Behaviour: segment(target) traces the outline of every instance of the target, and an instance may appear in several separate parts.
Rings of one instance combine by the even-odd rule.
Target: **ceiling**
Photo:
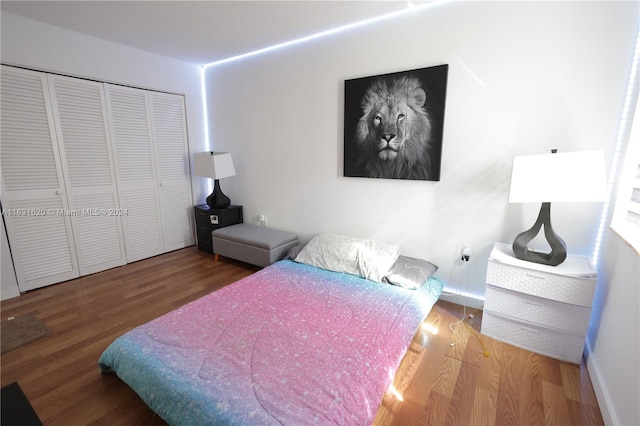
[[[211,0],[193,1],[189,0],[175,1],[11,1],[1,0],[0,5],[1,11],[11,13],[71,30],[195,64],[206,64],[292,40],[352,23],[406,9],[410,4],[427,3],[433,0],[341,1],[277,1]]]

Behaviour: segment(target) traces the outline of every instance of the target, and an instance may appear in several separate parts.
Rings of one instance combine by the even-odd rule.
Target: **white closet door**
[[[155,148],[160,198],[161,214],[164,235],[165,251],[169,251],[189,246],[194,244],[193,205],[191,193],[188,145],[187,140],[184,100],[182,96],[150,92],[153,139],[155,144]]]
[[[2,186],[2,204],[19,287],[22,292],[80,276],[70,218],[66,213],[69,209],[64,190],[64,185],[46,78],[45,74],[2,66],[1,71],[1,135],[0,139]]]
[[[164,253],[160,206],[150,125],[149,111],[146,91],[111,85],[105,85],[113,145],[115,153],[119,194],[121,206],[129,212],[123,219],[127,260],[131,262]]]
[[[2,227],[0,230],[0,243],[1,241],[0,254],[1,261],[0,274],[1,278],[0,285],[0,299],[4,301],[11,298],[18,297],[20,294],[10,249],[8,242],[8,238],[5,229],[4,220],[0,220],[0,224]]]
[[[79,79],[52,75],[48,75],[54,115],[69,203],[71,210],[70,216],[75,239],[81,276],[126,264],[121,217],[127,211],[120,209],[109,136],[106,109],[102,84]]]

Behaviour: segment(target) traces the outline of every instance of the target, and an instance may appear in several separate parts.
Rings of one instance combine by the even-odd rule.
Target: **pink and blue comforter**
[[[429,312],[441,292],[442,283],[432,277],[417,291],[366,280],[355,276],[321,269],[287,260],[278,262],[239,281],[132,330],[115,340],[102,354],[98,364],[103,372],[112,370],[140,396],[150,408],[172,425],[194,425],[217,424],[258,425],[282,424],[297,425],[318,424],[361,425],[370,424],[419,325]]]

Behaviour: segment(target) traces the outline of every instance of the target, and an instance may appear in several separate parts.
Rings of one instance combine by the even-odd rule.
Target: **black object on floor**
[[[17,382],[14,382],[1,388],[1,416],[0,423],[4,426],[41,426],[43,425]]]

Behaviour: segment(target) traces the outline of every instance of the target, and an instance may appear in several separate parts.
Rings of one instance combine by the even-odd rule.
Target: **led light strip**
[[[447,293],[453,295],[457,295],[480,301],[484,301],[486,299],[482,296],[478,295],[465,291],[452,288],[448,287],[444,287],[442,291],[443,293]]]
[[[407,7],[397,11],[349,24],[316,33],[296,39],[277,44],[253,51],[212,62],[201,66],[204,68],[208,68],[262,54],[270,52],[287,47],[307,42],[313,40],[374,23],[391,18],[414,12],[446,2],[442,1],[427,2],[418,6],[416,6],[409,2]]]
[[[300,38],[281,43],[253,51],[201,65],[200,70],[201,88],[201,92],[203,112],[205,150],[212,150],[212,145],[210,139],[207,101],[206,78],[206,71],[208,68],[262,54],[324,37],[385,20],[391,18],[404,15],[408,13],[415,12],[443,3],[450,1],[450,0],[437,1],[429,2],[416,6],[409,0],[407,7],[398,11],[331,29]],[[208,186],[205,190],[206,194],[212,192],[212,184],[209,179]]]

